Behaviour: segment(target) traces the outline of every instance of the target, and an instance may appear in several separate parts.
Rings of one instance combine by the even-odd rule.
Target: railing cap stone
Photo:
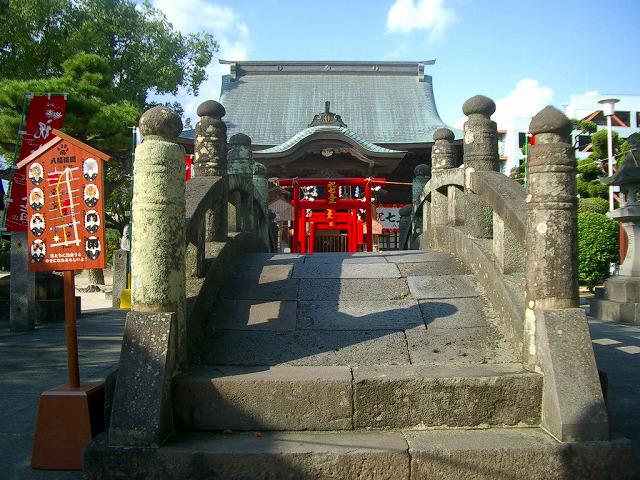
[[[433,137],[434,141],[442,140],[453,141],[455,137],[453,132],[450,129],[446,128],[439,128],[434,132]]]
[[[572,129],[572,125],[569,119],[559,110],[553,106],[549,105],[534,116],[530,124],[529,129],[530,133],[535,135],[545,133],[553,133],[559,135],[564,138],[568,137]]]
[[[428,165],[424,164],[420,164],[415,167],[414,172],[415,177],[422,177],[429,176],[430,174],[430,169]]]
[[[267,169],[265,165],[261,163],[257,162],[255,162],[253,166],[253,174],[259,176],[265,177],[267,173]]]
[[[139,121],[139,127],[143,136],[159,136],[168,139],[175,139],[182,132],[183,126],[180,116],[163,106],[155,106],[143,113]]]
[[[216,101],[211,100],[207,100],[199,105],[197,109],[197,115],[200,117],[211,117],[219,119],[226,115],[226,111],[223,105]]]
[[[486,96],[481,95],[477,95],[470,98],[464,102],[462,109],[464,114],[468,116],[472,114],[479,114],[488,118],[494,113],[496,109],[496,105],[494,101]]]
[[[242,133],[238,133],[234,135],[233,135],[229,140],[230,145],[238,146],[236,145],[250,146],[252,142],[250,137],[247,135]]]

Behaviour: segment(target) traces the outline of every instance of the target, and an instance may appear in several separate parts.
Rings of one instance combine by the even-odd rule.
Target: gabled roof
[[[308,138],[320,134],[334,134],[337,136],[344,136],[347,141],[350,139],[364,151],[370,154],[376,155],[397,156],[402,157],[406,152],[381,147],[370,142],[348,128],[328,125],[322,126],[315,126],[304,129],[289,139],[279,145],[256,152],[257,158],[266,155],[274,155],[287,152]]]
[[[223,76],[220,101],[228,112],[224,118],[230,136],[236,133],[244,133],[250,136],[254,145],[270,147],[287,141],[306,128],[327,101],[331,102],[331,109],[340,116],[349,129],[374,144],[409,144],[433,142],[433,134],[438,128],[447,127],[438,115],[434,97],[431,77],[424,75],[424,65],[435,61],[417,62],[228,62],[221,59],[221,63],[231,63],[231,74]],[[460,130],[454,130],[457,138],[461,137]]]

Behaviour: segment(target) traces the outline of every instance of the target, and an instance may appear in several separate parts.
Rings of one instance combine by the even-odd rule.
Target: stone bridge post
[[[567,117],[554,107],[548,106],[533,118],[528,130],[537,137],[535,144],[531,149],[527,169],[525,267],[526,295],[524,336],[525,351],[524,358],[528,366],[544,372],[542,426],[563,442],[582,440],[599,440],[608,438],[608,420],[598,376],[590,335],[584,311],[579,308],[577,256],[577,223],[576,162],[572,148],[568,140],[572,127]]]
[[[428,203],[425,203],[421,211],[415,209],[419,201],[425,186],[428,182],[430,178],[429,166],[425,164],[418,164],[414,170],[414,178],[412,182],[413,218],[413,226],[410,245],[411,248],[420,248],[417,244],[418,238],[423,232],[426,225],[424,218],[429,216],[428,207]]]
[[[228,158],[228,172],[230,176],[229,211],[229,229],[236,232],[249,231],[253,231],[254,227],[254,221],[252,199],[242,194],[240,189],[234,187],[234,183],[238,185],[243,184],[250,192],[253,188],[253,171],[254,165],[251,144],[251,138],[245,134],[239,133],[232,136],[229,141],[230,147]]]
[[[270,220],[268,206],[268,191],[269,185],[267,177],[266,179],[267,169],[262,163],[255,162],[253,168],[253,182],[254,192],[256,200],[260,205],[262,209],[262,216],[259,211],[254,213],[255,217],[256,233],[264,240],[266,245],[270,245],[269,238],[269,226]]]
[[[435,142],[432,151],[432,180],[438,180],[445,170],[455,168],[456,158],[455,147],[453,143],[454,137],[454,133],[450,130],[446,128],[440,128],[434,132],[433,137]],[[430,218],[428,219],[429,225],[448,225],[449,221],[448,191],[443,192],[431,189],[431,205]]]
[[[175,367],[186,361],[185,288],[185,211],[184,148],[175,142],[182,129],[180,117],[164,107],[155,107],[142,114],[139,125],[145,140],[135,150],[132,210],[132,308],[127,317],[113,403],[109,439],[110,445],[141,445],[148,446],[160,444],[172,432],[171,380]]]
[[[489,98],[481,95],[477,95],[467,100],[463,105],[463,113],[469,117],[464,126],[464,146],[465,190],[465,227],[468,233],[477,238],[492,238],[492,209],[476,195],[469,191],[469,174],[473,171],[498,171],[497,124],[489,118],[496,110],[495,103]]]
[[[194,149],[194,168],[196,176],[217,176],[224,177],[224,183],[225,187],[222,200],[219,204],[215,205],[207,212],[205,222],[205,241],[224,241],[227,237],[228,230],[227,223],[227,159],[227,128],[222,118],[226,113],[224,107],[216,101],[208,100],[199,105],[197,112],[200,119],[195,128]]]

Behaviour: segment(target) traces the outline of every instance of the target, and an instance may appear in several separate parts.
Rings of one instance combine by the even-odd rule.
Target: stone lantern
[[[619,186],[622,194],[621,207],[610,212],[610,216],[619,221],[624,229],[628,239],[628,246],[627,253],[617,275],[609,279],[605,284],[604,292],[598,292],[601,298],[595,298],[592,307],[592,314],[598,318],[605,320],[614,320],[626,323],[640,324],[640,203],[637,198],[637,194],[640,187],[640,134],[635,133],[628,138],[630,150],[626,155],[624,165],[612,176],[600,181],[607,186]]]

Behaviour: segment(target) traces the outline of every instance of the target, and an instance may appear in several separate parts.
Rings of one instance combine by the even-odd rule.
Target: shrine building
[[[406,185],[412,181],[414,168],[420,164],[430,165],[434,131],[443,127],[451,128],[455,135],[456,143],[461,144],[462,131],[446,126],[439,116],[434,96],[432,76],[425,74],[425,67],[435,64],[435,60],[415,62],[239,61],[219,61],[230,66],[230,74],[222,76],[220,102],[226,109],[227,139],[238,132],[248,135],[252,141],[253,159],[267,166],[267,177],[288,178],[301,177],[327,178],[382,177],[390,182],[374,192],[377,207],[397,208],[411,202],[411,187]],[[270,192],[270,209],[278,214],[280,221],[288,221],[290,199],[285,191],[274,187]],[[398,234],[392,234],[378,238],[385,248],[394,248]],[[194,130],[185,130],[180,139],[192,150]],[[458,163],[462,163],[462,150],[460,146]]]

